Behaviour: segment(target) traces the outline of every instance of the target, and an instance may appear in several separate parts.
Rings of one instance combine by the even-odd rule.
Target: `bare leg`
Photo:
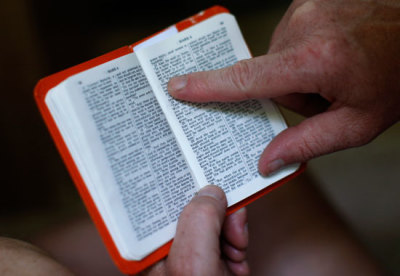
[[[122,275],[112,261],[93,223],[88,217],[85,217],[65,225],[57,229],[53,229],[47,233],[43,234],[34,240],[34,244],[47,251],[59,261],[70,269],[75,275],[93,275],[100,276],[105,275],[109,276],[118,275]]]
[[[381,275],[382,273],[374,261],[365,251],[342,221],[337,216],[320,194],[312,185],[312,180],[307,173],[275,190],[268,195],[250,205],[248,209],[250,246],[248,251],[250,267],[252,275],[294,275],[298,276],[305,275],[309,276],[316,275]]]
[[[41,250],[30,244],[13,239],[1,237],[0,240],[0,275],[19,275],[24,276],[42,275],[44,276],[49,275],[69,276],[73,275],[69,270],[54,260]]]
[[[252,204],[248,207],[250,246],[248,250],[251,275],[310,275],[378,275],[382,274],[378,266],[314,187],[311,179],[307,174],[303,175],[288,183]],[[78,275],[121,275],[111,261],[92,223],[86,218],[43,236],[35,243],[49,252]]]

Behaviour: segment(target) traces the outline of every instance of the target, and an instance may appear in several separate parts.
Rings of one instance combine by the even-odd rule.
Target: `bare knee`
[[[28,243],[10,238],[0,237],[0,275],[72,275],[72,273],[66,268],[53,259],[43,251],[36,247]]]

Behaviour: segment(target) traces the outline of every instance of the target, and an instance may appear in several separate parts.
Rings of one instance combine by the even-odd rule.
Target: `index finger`
[[[298,52],[292,51],[290,52],[270,54],[246,60],[239,61],[235,65],[218,70],[199,72],[172,78],[168,84],[168,89],[171,95],[178,99],[197,102],[202,102],[217,101],[221,102],[232,101],[240,101],[250,99],[256,99],[273,98],[295,92],[306,92],[315,91],[315,85],[310,78],[304,77],[309,73],[306,66],[308,61]]]

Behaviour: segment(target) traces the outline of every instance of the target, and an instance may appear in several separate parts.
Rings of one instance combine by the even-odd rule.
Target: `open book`
[[[287,125],[273,102],[252,100],[238,103],[208,103],[196,104],[175,100],[168,93],[166,86],[171,77],[192,72],[226,67],[251,56],[234,17],[221,7],[213,7],[175,25],[141,42],[120,49],[88,62],[66,70],[41,80],[35,90],[35,96],[41,111],[84,201],[100,232],[114,260],[124,273],[138,272],[166,255],[173,237],[180,212],[198,190],[208,184],[219,185],[225,192],[232,212],[269,191],[274,183],[281,183],[300,172],[299,165],[290,166],[269,177],[262,177],[257,170],[258,159],[263,149]]]

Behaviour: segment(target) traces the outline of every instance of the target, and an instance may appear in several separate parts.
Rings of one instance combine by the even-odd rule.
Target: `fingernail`
[[[168,90],[171,92],[176,92],[183,89],[186,86],[187,82],[187,76],[185,75],[181,75],[183,76],[178,76],[171,79],[168,84]]]
[[[213,198],[219,201],[224,200],[224,195],[217,186],[213,185],[209,185],[205,187],[204,187],[198,191],[196,196],[208,196]]]
[[[266,176],[270,175],[275,172],[281,168],[285,165],[284,161],[282,159],[278,159],[273,161],[267,166],[267,172]]]

